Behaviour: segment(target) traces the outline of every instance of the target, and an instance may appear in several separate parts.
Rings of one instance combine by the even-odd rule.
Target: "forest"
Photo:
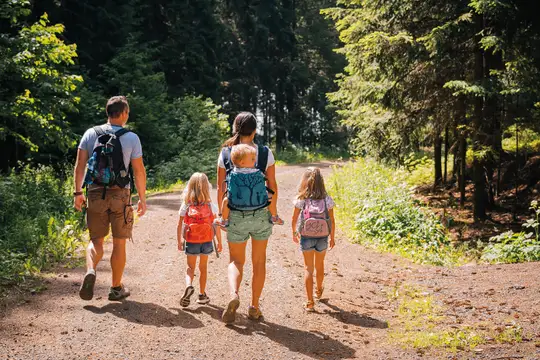
[[[259,118],[259,141],[270,145],[283,160],[291,153],[345,153],[358,159],[375,159],[377,164],[362,169],[369,173],[376,166],[413,170],[429,167],[429,192],[450,193],[443,207],[470,208],[476,222],[493,221],[493,211],[513,214],[513,228],[529,214],[529,202],[538,196],[540,137],[540,91],[540,23],[536,18],[540,5],[524,0],[460,0],[456,1],[370,0],[199,0],[195,1],[151,0],[15,0],[0,3],[0,183],[0,258],[4,274],[31,272],[72,253],[81,232],[80,215],[70,210],[70,174],[78,141],[87,128],[105,122],[104,106],[108,97],[120,94],[128,96],[131,109],[129,126],[141,137],[151,188],[161,188],[187,178],[195,171],[214,171],[216,154],[237,112],[252,111]]]

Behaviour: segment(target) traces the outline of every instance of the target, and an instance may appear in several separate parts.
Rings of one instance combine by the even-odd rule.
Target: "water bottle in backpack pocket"
[[[204,204],[200,205],[189,205],[184,220],[184,225],[183,236],[186,241],[192,243],[203,243],[212,241],[215,235],[215,230],[213,225],[214,217],[210,204]]]
[[[301,220],[299,226],[299,232],[302,237],[311,238],[320,238],[330,236],[330,219],[326,202],[326,199],[318,200],[306,199],[304,202],[304,206],[301,213]]]

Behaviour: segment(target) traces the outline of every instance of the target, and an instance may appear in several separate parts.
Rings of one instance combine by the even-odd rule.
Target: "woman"
[[[268,207],[252,211],[242,211],[231,209],[229,217],[229,223],[227,229],[230,258],[230,263],[228,267],[228,276],[231,298],[227,307],[223,314],[222,319],[225,323],[230,324],[234,322],[237,309],[240,305],[239,290],[242,280],[246,254],[246,247],[248,239],[252,238],[252,261],[253,267],[251,304],[248,309],[248,318],[255,320],[259,319],[262,315],[259,305],[259,301],[264,285],[266,273],[266,250],[269,237],[272,233],[272,222],[278,224],[283,222],[276,213],[271,215]],[[222,199],[226,192],[225,183],[227,171],[233,166],[230,156],[232,147],[239,144],[245,144],[257,149],[257,167],[266,174],[267,186],[273,194],[272,201],[272,208],[276,209],[277,199],[277,185],[275,175],[275,160],[271,150],[267,147],[257,146],[254,142],[257,126],[257,119],[252,113],[242,112],[235,119],[233,126],[233,136],[225,142],[218,160],[218,202],[220,215],[222,210]]]

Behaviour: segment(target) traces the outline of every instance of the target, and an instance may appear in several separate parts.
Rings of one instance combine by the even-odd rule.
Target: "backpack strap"
[[[131,132],[131,131],[125,128],[122,128],[115,132],[115,135],[116,137],[120,137],[125,134]]]
[[[257,167],[261,172],[266,173],[267,164],[268,164],[269,149],[267,146],[259,145],[258,148]]]
[[[233,167],[231,158],[231,154],[232,148],[230,147],[224,147],[221,152],[221,154],[226,171],[228,174],[232,169]]]
[[[94,127],[93,128],[93,129],[96,133],[98,137],[104,135],[108,133],[103,129],[103,126],[96,126]]]

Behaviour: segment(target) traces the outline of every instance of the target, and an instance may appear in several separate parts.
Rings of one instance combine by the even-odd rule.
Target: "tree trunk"
[[[449,144],[449,133],[448,124],[445,128],[445,144],[444,163],[444,167],[443,184],[446,185],[448,177],[447,178],[448,174],[447,168],[448,162],[449,148],[448,150]]]
[[[475,220],[483,220],[487,218],[486,208],[487,202],[487,195],[485,183],[485,158],[478,156],[485,142],[482,132],[484,119],[483,112],[484,100],[482,96],[477,95],[474,99],[473,106],[474,106],[473,117],[473,150],[474,154],[473,159],[473,181],[474,185],[473,204],[473,212]],[[484,77],[484,53],[480,45],[481,35],[484,25],[484,20],[482,15],[476,14],[474,17],[477,35],[475,39],[475,55],[474,78],[475,82],[479,84],[483,83]]]
[[[437,129],[434,135],[434,183],[433,185],[434,189],[442,183],[442,166],[441,162],[442,158],[442,139],[440,135],[440,131]]]

